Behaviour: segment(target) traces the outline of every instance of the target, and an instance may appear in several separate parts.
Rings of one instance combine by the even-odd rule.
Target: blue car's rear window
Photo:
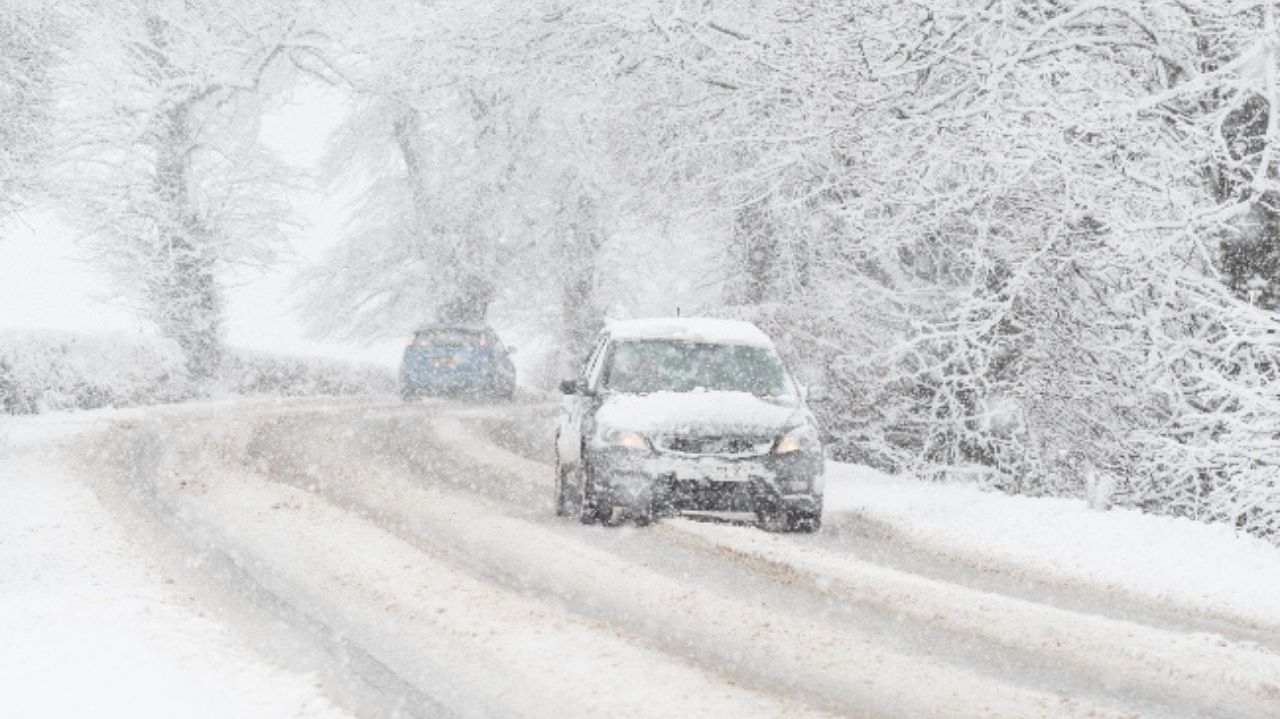
[[[488,345],[488,340],[483,333],[473,332],[464,330],[443,329],[416,333],[414,341],[414,345],[457,347],[471,347]]]

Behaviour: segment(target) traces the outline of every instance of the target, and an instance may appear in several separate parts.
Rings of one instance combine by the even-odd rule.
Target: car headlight
[[[649,444],[645,437],[638,432],[611,428],[601,428],[598,434],[599,444],[606,446],[613,446],[636,450],[649,449]]]
[[[800,451],[810,452],[820,450],[821,442],[817,429],[811,425],[802,425],[790,431],[778,440],[774,449],[774,453],[780,455],[789,454]]]

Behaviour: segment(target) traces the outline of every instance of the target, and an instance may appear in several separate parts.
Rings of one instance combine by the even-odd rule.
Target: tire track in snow
[[[1102,614],[1114,619],[1150,625],[1183,634],[1201,634],[1223,641],[1261,646],[1274,653],[1280,651],[1280,624],[1263,622],[1255,617],[1199,604],[1191,604],[1174,597],[1153,595],[1079,576],[1073,580],[1021,564],[1017,561],[902,533],[896,527],[867,518],[854,511],[830,514],[820,535],[813,539],[833,553],[849,556],[856,555],[866,561],[952,583],[962,584],[978,590],[1009,595],[1082,613]]]
[[[373,522],[302,489],[240,477],[225,477],[189,511],[200,513],[205,523],[219,527],[225,541],[244,554],[256,553],[268,581],[297,602],[332,617],[371,652],[405,676],[447,684],[441,700],[463,717],[596,717],[620,705],[633,717],[720,716],[747,713],[764,717],[816,717],[820,714],[718,681],[698,669],[620,640],[610,626],[589,621],[474,578],[384,530]],[[262,547],[290,547],[286,552],[263,553]]]
[[[818,717],[821,713],[741,687],[658,652],[620,640],[617,629],[606,623],[593,622],[479,580],[394,536],[358,507],[345,509],[313,492],[261,478],[238,462],[241,447],[252,442],[256,432],[233,437],[210,436],[227,429],[194,424],[158,442],[143,439],[143,445],[173,455],[137,463],[139,487],[163,500],[165,514],[182,518],[182,534],[218,548],[242,572],[299,611],[323,617],[326,624],[417,685],[425,685],[451,715],[466,717],[594,717],[623,706],[626,716],[663,717],[746,715],[768,717]],[[292,478],[309,484],[315,472],[302,471]]]
[[[1273,717],[1280,714],[1280,657],[1262,648],[1225,644],[1208,637],[1187,636],[1140,624],[1072,611],[941,582],[818,550],[813,544],[735,527],[679,521],[663,522],[644,531],[665,535],[672,540],[718,552],[723,556],[798,577],[812,591],[956,633],[961,636],[976,636],[1029,657],[1043,657],[1113,691],[1137,691],[1157,702],[1205,716],[1242,716]],[[469,459],[482,466],[523,476],[527,484],[551,490],[549,465],[520,456],[469,431],[457,420],[449,416],[433,422],[441,439],[464,451]],[[1224,693],[1231,698],[1232,709],[1222,707]]]
[[[191,417],[186,414],[149,422],[128,421],[114,424],[111,430],[79,449],[81,474],[98,497],[170,573],[183,579],[218,616],[243,634],[255,648],[274,661],[297,671],[315,672],[323,681],[325,691],[337,704],[358,715],[384,716],[411,719],[445,719],[455,716],[442,703],[405,680],[348,637],[306,609],[297,606],[258,580],[250,559],[224,543],[216,533],[195,524],[158,487],[158,474],[179,433],[199,431]]]
[[[452,418],[445,417],[437,438],[456,448],[455,442],[463,442],[467,449],[460,458],[426,441],[414,458],[418,467],[427,469],[431,483],[440,482],[442,473],[449,475],[443,485],[472,491],[500,501],[501,509],[512,510],[512,503],[524,503],[518,509],[539,520],[535,522],[505,517],[503,512],[487,514],[494,509],[476,497],[412,485],[402,466],[380,466],[386,458],[378,453],[387,447],[361,436],[361,432],[374,433],[389,426],[426,432],[436,412],[448,411],[448,407],[431,407],[422,412],[413,409],[383,407],[376,403],[339,409],[290,406],[279,410],[255,409],[253,432],[267,426],[273,431],[295,430],[301,445],[265,459],[260,467],[233,466],[244,447],[235,445],[243,439],[219,439],[214,443],[231,444],[218,450],[215,457],[190,456],[181,459],[199,467],[233,465],[225,483],[246,472],[273,472],[280,462],[297,460],[298,450],[335,450],[343,442],[363,442],[359,455],[338,457],[336,466],[347,468],[350,484],[320,489],[326,499],[346,511],[337,515],[375,523],[378,536],[393,534],[422,556],[444,560],[449,572],[480,575],[511,592],[548,597],[554,601],[534,603],[554,610],[558,604],[570,606],[573,615],[586,615],[602,623],[619,617],[608,602],[618,602],[615,588],[602,600],[592,592],[605,591],[579,576],[577,584],[557,582],[557,571],[571,572],[575,567],[579,574],[614,576],[631,573],[645,580],[656,578],[676,587],[693,588],[695,597],[711,587],[671,581],[671,577],[622,559],[594,545],[598,540],[618,533],[566,525],[549,518],[551,478],[550,466],[527,459],[525,464],[507,462],[508,457],[493,452]],[[806,559],[787,555],[789,539],[738,529],[673,522],[642,534],[656,547],[667,546],[673,551],[692,546],[708,558],[719,557],[763,576],[789,575],[788,582],[800,575],[795,591],[811,593],[833,585],[830,566],[805,567]],[[776,666],[768,671],[723,661],[724,651],[699,654],[691,644],[695,634],[660,637],[662,627],[653,623],[651,602],[633,599],[640,607],[620,617],[608,642],[654,646],[676,657],[691,658],[717,672],[721,679],[752,681],[759,677],[761,687],[782,697],[804,697],[811,694],[812,687],[791,677],[780,677]],[[873,691],[873,702],[864,706],[845,698],[826,707],[866,716],[873,712],[899,716],[926,715],[939,712],[954,716],[951,705],[941,710],[927,703],[913,705],[916,715],[902,711],[902,704]],[[261,563],[256,555],[263,547],[257,538],[228,553],[230,564],[240,571],[251,568],[257,580],[269,584],[274,575],[271,565]],[[458,532],[470,528],[475,519],[508,521],[498,546],[458,541]],[[1051,696],[1034,708],[1022,707],[1025,716],[1066,716],[1089,713],[1090,708],[1080,703],[1053,704]],[[563,556],[538,558],[529,563],[531,549],[520,544],[544,544],[576,557],[587,549],[585,564],[574,559],[567,568],[547,567],[543,563],[565,560]],[[226,419],[192,420],[188,439],[196,439],[199,432],[235,434],[243,430],[231,430]],[[778,544],[783,554],[775,557],[755,546],[725,546],[746,537],[765,538],[765,544]],[[1219,711],[1192,708],[1196,716],[1244,716],[1228,706]],[[290,481],[311,483],[325,475],[304,468]],[[173,447],[179,429],[170,427],[164,430],[169,436],[155,443],[163,449]],[[280,591],[291,611],[298,611],[289,603],[297,601],[293,584],[289,583]],[[973,697],[958,705],[972,710],[975,715],[1002,715],[988,706],[984,712],[971,706]],[[357,639],[344,638],[358,648],[378,643],[356,633]],[[446,516],[418,511],[422,506],[437,510],[451,506],[456,511]],[[297,603],[330,622],[334,615],[316,610],[314,604]],[[426,493],[425,497],[388,489],[400,485]],[[337,425],[339,443],[325,435],[326,425]],[[728,542],[696,535],[719,532],[733,539]],[[226,547],[236,545],[225,538],[199,541]],[[353,415],[366,425],[360,430],[346,429]],[[548,497],[543,506],[529,507],[528,497]],[[818,627],[821,631],[838,636],[840,642],[849,637],[829,627]],[[471,471],[459,471],[456,460],[473,465]],[[740,655],[749,656],[754,652],[750,644]],[[190,531],[191,525],[183,519],[181,531]],[[820,552],[815,555],[829,561],[833,557]],[[274,512],[288,511],[287,502]],[[353,490],[364,492],[369,496],[357,497]],[[602,567],[594,559],[613,563]],[[733,632],[722,627],[711,627],[716,631]],[[482,471],[474,471],[475,464],[483,464]],[[1036,694],[1022,690],[1023,697]],[[478,453],[484,460],[473,462]],[[302,498],[315,495],[301,492]],[[852,584],[847,576],[840,580]],[[1181,710],[1169,714],[1188,714]],[[847,672],[842,681],[849,683]]]
[[[1159,597],[1095,582],[1087,577],[1069,579],[1025,567],[1013,561],[901,534],[892,526],[874,522],[854,512],[829,512],[819,535],[788,539],[803,544],[818,544],[833,553],[984,592],[1001,594],[1084,614],[1096,614],[1181,634],[1205,635],[1211,641],[1261,647],[1273,653],[1280,653],[1280,625],[1206,606],[1186,603],[1171,597]],[[448,409],[448,417],[465,419],[456,435],[486,442],[525,460],[549,462],[551,408],[544,404],[515,406],[504,415],[498,408]],[[465,426],[474,422],[480,432]],[[544,425],[542,430],[534,430],[530,425]]]
[[[802,619],[761,608],[748,601],[724,598],[598,549],[582,539],[568,540],[555,528],[489,511],[484,502],[433,486],[420,487],[407,479],[405,469],[362,466],[357,480],[348,467],[340,481],[326,480],[318,489],[334,503],[371,516],[383,526],[393,527],[428,551],[448,551],[473,572],[487,566],[494,577],[518,591],[548,594],[579,612],[644,637],[673,653],[784,695],[807,698],[828,709],[864,716],[1108,716],[1109,711],[1057,695],[1010,685],[924,657],[903,655],[810,619]],[[302,466],[291,469],[278,465],[270,472],[274,480],[307,482],[332,470],[311,452],[300,449],[293,460]],[[288,439],[298,434],[287,426],[275,437],[260,440],[275,451],[274,462],[289,462]],[[433,471],[448,469],[436,461]]]
[[[658,531],[676,535],[678,540],[708,547],[730,559],[785,572],[814,591],[864,606],[889,610],[919,622],[935,624],[959,634],[973,634],[1018,652],[1049,657],[1060,666],[1069,665],[1092,681],[1143,690],[1184,709],[1200,705],[1199,711],[1209,716],[1225,711],[1224,695],[1233,699],[1231,716],[1273,717],[1280,713],[1280,656],[1255,648],[1225,645],[1204,637],[1178,635],[1137,624],[1120,622],[1095,615],[1080,614],[995,594],[982,593],[831,554],[760,532],[742,532],[720,525],[690,522],[674,522],[658,527]]]

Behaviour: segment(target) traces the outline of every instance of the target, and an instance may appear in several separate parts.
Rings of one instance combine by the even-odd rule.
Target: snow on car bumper
[[[681,509],[720,511],[753,511],[762,506],[780,504],[802,510],[817,507],[821,501],[823,461],[821,455],[806,453],[744,457],[694,456],[610,448],[591,451],[589,458],[595,484],[600,491],[609,493],[620,505],[648,498]]]

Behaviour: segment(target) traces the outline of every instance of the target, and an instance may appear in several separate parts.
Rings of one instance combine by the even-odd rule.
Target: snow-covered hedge
[[[1227,287],[1179,268],[1157,267],[1124,276],[1114,258],[1099,259],[1096,270],[1079,259],[1069,273],[1044,252],[1019,267],[1020,282],[993,298],[963,286],[933,318],[921,312],[911,333],[856,355],[842,348],[859,345],[862,325],[803,307],[776,305],[728,309],[725,313],[754,320],[776,338],[789,359],[818,363],[817,380],[829,385],[831,400],[813,405],[828,430],[833,458],[944,482],[974,483],[1012,494],[1077,498],[1102,509],[1113,505],[1229,526],[1280,543],[1280,338],[1273,314],[1234,298]],[[1172,278],[1155,289],[1132,277],[1156,276],[1160,270]],[[1121,289],[1130,291],[1124,303],[1114,298]],[[1087,279],[1089,292],[1074,290]]]
[[[27,414],[55,410],[138,405],[180,400],[191,393],[182,355],[174,344],[158,338],[10,330],[0,332],[0,408],[8,414]]]
[[[129,406],[179,401],[202,394],[189,380],[183,355],[173,342],[153,337],[0,330],[0,411],[11,414],[27,414],[58,410]],[[265,353],[230,350],[226,354],[216,386],[204,390],[239,394],[332,395],[391,392],[394,388],[394,378],[388,369],[333,360],[279,356]]]
[[[221,384],[226,391],[248,395],[275,394],[289,396],[322,395],[344,395],[394,392],[396,385],[392,371],[385,368],[336,360],[275,355],[266,353],[232,350],[224,359]]]

